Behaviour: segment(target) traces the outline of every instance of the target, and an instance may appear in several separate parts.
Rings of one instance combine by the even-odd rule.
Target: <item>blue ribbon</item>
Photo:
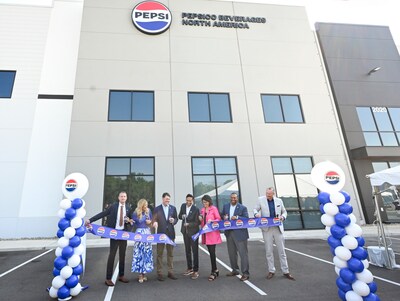
[[[219,230],[230,230],[250,228],[273,227],[282,225],[282,221],[278,218],[264,217],[258,218],[242,218],[235,220],[230,220],[218,221],[205,224],[201,230],[197,233],[192,236],[192,239],[195,240],[202,234],[211,232]]]
[[[105,238],[109,238],[117,240],[129,240],[137,242],[168,244],[176,246],[175,242],[170,239],[166,234],[143,234],[124,231],[111,228],[94,224],[90,224],[87,228],[87,232]]]

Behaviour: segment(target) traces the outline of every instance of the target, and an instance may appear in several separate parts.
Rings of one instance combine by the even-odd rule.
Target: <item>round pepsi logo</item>
[[[144,1],[135,6],[132,12],[132,19],[133,23],[138,30],[144,33],[149,34],[160,34],[167,30],[171,23],[172,19],[172,15],[169,9],[165,5],[155,1]]]
[[[71,179],[67,181],[65,185],[65,189],[69,192],[70,192],[74,191],[77,187],[77,182],[73,179]]]
[[[330,171],[325,174],[325,180],[328,184],[333,185],[339,183],[340,179],[340,177],[338,173],[334,171]]]

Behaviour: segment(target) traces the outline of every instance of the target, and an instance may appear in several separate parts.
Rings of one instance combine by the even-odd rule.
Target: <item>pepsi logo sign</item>
[[[218,222],[213,222],[212,225],[213,230],[214,229],[218,229],[219,227],[219,226]]]
[[[147,238],[148,243],[149,242],[153,242],[154,240],[154,236],[153,235],[149,235]]]
[[[161,234],[159,238],[161,242],[163,242],[167,240],[167,236],[165,234]]]
[[[155,1],[144,1],[135,6],[132,12],[132,19],[133,23],[138,30],[144,33],[149,34],[160,34],[167,30],[171,23],[172,19],[172,15],[169,9],[165,5]]]
[[[134,236],[134,240],[136,241],[140,241],[142,238],[143,237],[139,234],[137,234]]]
[[[110,237],[116,237],[118,232],[115,230],[111,230],[110,233]]]
[[[256,221],[253,219],[249,219],[248,221],[248,225],[252,227],[254,227],[256,225]]]
[[[236,223],[237,228],[238,227],[242,227],[243,225],[243,221],[241,220],[237,220]]]
[[[261,224],[264,225],[268,224],[268,219],[266,218],[261,218]]]
[[[330,171],[325,174],[325,180],[328,184],[333,185],[339,183],[340,179],[340,177],[338,173],[334,171]]]
[[[122,238],[127,239],[129,238],[129,233],[125,232],[122,234]]]
[[[231,227],[231,222],[229,221],[225,221],[224,223],[224,227],[227,228]]]
[[[70,192],[74,191],[77,187],[77,182],[73,179],[71,179],[67,181],[65,185],[65,189],[69,192]]]
[[[100,235],[103,235],[105,232],[105,228],[101,227],[97,229],[97,233]]]
[[[280,222],[280,218],[273,218],[273,222],[276,224]]]

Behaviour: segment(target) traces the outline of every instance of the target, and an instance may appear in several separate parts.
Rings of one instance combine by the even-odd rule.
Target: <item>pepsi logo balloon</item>
[[[342,169],[337,165],[328,161],[318,163],[314,166],[311,172],[311,177],[314,184],[317,188],[324,192],[332,193],[333,192],[337,192],[341,190],[344,186],[345,182],[345,175]]]
[[[172,15],[170,11],[164,4],[154,1],[144,1],[135,6],[132,12],[132,19],[133,23],[138,30],[144,33],[149,34],[158,34],[162,33],[167,30],[170,26],[172,19]]]
[[[62,191],[65,197],[69,199],[70,200],[72,200],[76,198],[82,198],[87,192],[89,187],[89,183],[87,177],[84,175],[80,173],[72,173],[65,178],[62,184]],[[64,207],[63,205],[63,209],[68,209]],[[69,207],[71,206],[70,204]]]

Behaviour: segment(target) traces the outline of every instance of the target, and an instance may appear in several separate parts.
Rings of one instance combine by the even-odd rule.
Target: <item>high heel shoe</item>
[[[215,273],[216,277],[220,276],[219,275],[219,270],[216,270],[212,273]]]

